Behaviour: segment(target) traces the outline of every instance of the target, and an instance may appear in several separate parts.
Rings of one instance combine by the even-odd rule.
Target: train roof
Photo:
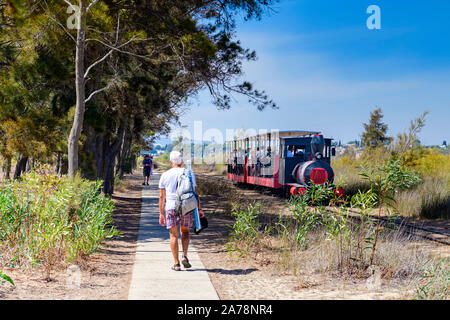
[[[279,136],[280,138],[284,138],[299,137],[310,136],[322,133],[319,131],[304,131],[294,130],[291,130],[287,131],[281,131],[279,132]]]
[[[269,131],[265,133],[262,133],[257,135],[239,138],[237,139],[232,139],[234,140],[232,141],[237,140],[252,139],[250,140],[256,139],[256,138],[265,136],[270,133],[270,134],[274,134],[278,132],[279,138],[290,138],[301,137],[310,136],[322,133],[319,131],[315,131],[295,130],[287,130],[285,131]]]

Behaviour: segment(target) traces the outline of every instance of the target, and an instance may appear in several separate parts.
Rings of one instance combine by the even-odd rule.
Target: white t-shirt
[[[166,189],[166,197],[165,210],[174,210],[176,207],[176,192],[178,181],[178,179],[182,174],[185,168],[172,168],[162,174],[160,178],[159,185],[159,189]],[[193,186],[196,187],[195,174],[191,169],[191,174],[192,178]]]

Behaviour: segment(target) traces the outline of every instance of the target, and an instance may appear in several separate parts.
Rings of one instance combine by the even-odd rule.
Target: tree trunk
[[[61,169],[61,154],[60,152],[56,152],[56,172],[59,176],[60,175]]]
[[[126,136],[127,136],[127,130],[125,130],[124,136],[123,138],[122,145],[117,154],[115,159],[116,163],[114,171],[116,176],[121,171],[123,156],[123,154]]]
[[[129,160],[130,156],[130,151],[132,140],[132,136],[130,128],[128,128],[125,133],[121,150],[118,155],[118,167],[116,173],[117,174],[118,174],[120,178],[123,178],[124,174],[124,167]]]
[[[132,171],[135,170],[136,170],[137,166],[137,158],[136,154],[132,154],[131,157],[132,155]],[[130,153],[131,155],[131,152]]]
[[[85,81],[84,74],[85,70],[84,66],[85,44],[86,10],[86,5],[85,0],[79,0],[80,14],[80,27],[77,32],[77,34],[75,68],[76,77],[75,81],[76,91],[76,106],[74,119],[68,140],[68,173],[70,177],[73,177],[79,165],[78,162],[78,143],[81,135],[83,124],[85,109]]]
[[[117,155],[121,148],[125,131],[125,124],[121,123],[118,130],[118,137],[116,141],[111,146],[109,143],[109,139],[105,139],[106,144],[105,157],[105,167],[104,174],[103,193],[111,195],[114,191],[114,172],[115,160]]]
[[[11,165],[11,157],[5,157],[5,162],[3,168],[3,178],[4,180],[8,180],[10,179]]]
[[[21,155],[18,162],[17,162],[14,175],[14,179],[18,179],[21,175],[26,169],[27,161],[28,163],[28,158],[27,156],[23,156]]]
[[[27,171],[27,172],[33,169],[34,167],[34,160],[33,158],[29,158],[26,164],[25,171]]]

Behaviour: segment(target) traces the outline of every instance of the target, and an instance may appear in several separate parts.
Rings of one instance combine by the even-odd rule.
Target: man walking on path
[[[143,165],[144,181],[143,185],[149,185],[150,175],[151,177],[152,171],[152,167],[153,165],[152,160],[150,156],[146,154],[142,163]]]
[[[160,178],[159,185],[160,192],[159,203],[160,215],[159,219],[160,225],[165,226],[170,232],[170,246],[175,263],[172,269],[176,271],[180,271],[179,251],[178,240],[179,234],[178,229],[180,226],[181,234],[181,238],[183,253],[182,261],[184,268],[190,268],[191,266],[187,257],[188,248],[190,239],[189,230],[193,224],[193,213],[191,212],[185,215],[181,215],[176,212],[176,194],[179,177],[182,175],[185,169],[181,167],[182,165],[182,156],[180,152],[176,151],[172,151],[170,154],[170,160],[172,168],[162,174]],[[200,206],[200,202],[197,191],[194,173],[191,170],[192,182],[197,194],[198,204],[198,209],[200,217],[204,217],[204,214]]]

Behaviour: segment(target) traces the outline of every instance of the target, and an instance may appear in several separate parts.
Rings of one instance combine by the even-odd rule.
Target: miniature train
[[[304,194],[312,183],[322,185],[326,183],[333,184],[334,178],[334,172],[331,166],[331,157],[335,156],[336,150],[331,145],[332,139],[324,138],[320,132],[300,131],[280,131],[261,134],[245,138],[235,139],[226,143],[226,153],[228,164],[228,179],[242,183],[259,185],[282,190],[294,196]],[[343,188],[335,188],[336,195],[340,197],[345,195]]]

